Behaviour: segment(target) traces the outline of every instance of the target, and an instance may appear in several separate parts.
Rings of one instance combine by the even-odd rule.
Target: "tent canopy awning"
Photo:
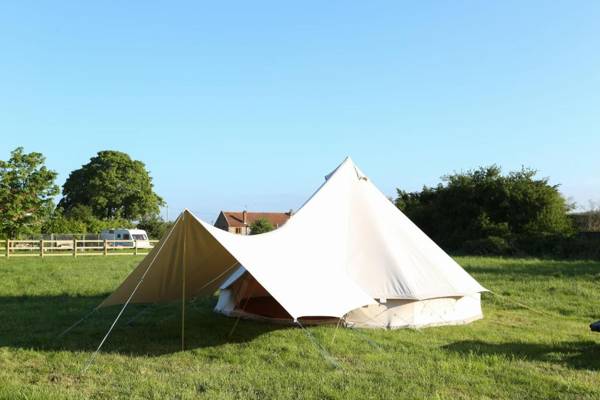
[[[250,238],[222,231],[195,218],[187,209],[178,220],[169,236],[157,246],[112,295],[107,298],[100,306],[106,306],[125,303],[144,273],[148,271],[142,284],[129,302],[136,303],[156,303],[180,300],[184,295],[187,299],[202,295],[212,294],[242,264],[285,309],[295,319],[307,316],[323,316],[340,317],[352,310],[375,302],[362,289],[347,277],[337,275],[330,271],[312,277],[308,271],[317,269],[314,263],[304,268],[298,263],[281,257],[286,249],[280,248],[278,252],[268,251],[267,246],[272,241],[236,241],[240,238]]]

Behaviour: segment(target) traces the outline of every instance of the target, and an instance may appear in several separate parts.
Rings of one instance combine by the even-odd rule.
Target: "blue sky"
[[[158,192],[169,204],[170,218],[186,207],[211,222],[219,209],[285,210],[298,207],[345,156],[349,154],[386,195],[394,195],[396,186],[411,190],[436,183],[448,172],[496,163],[508,171],[526,164],[560,185],[563,194],[582,205],[600,197],[600,2],[544,1],[461,2],[457,1],[409,2],[224,2],[130,1],[16,2],[0,4],[0,159],[17,146],[47,155],[47,165],[59,172],[58,184],[101,149],[122,150],[147,164]]]

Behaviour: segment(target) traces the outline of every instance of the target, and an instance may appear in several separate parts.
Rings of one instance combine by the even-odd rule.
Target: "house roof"
[[[248,226],[258,219],[264,218],[270,222],[273,226],[278,227],[284,224],[291,216],[289,212],[255,212],[247,211],[246,222]],[[223,215],[224,215],[228,225],[231,227],[244,227],[242,211],[222,211]]]

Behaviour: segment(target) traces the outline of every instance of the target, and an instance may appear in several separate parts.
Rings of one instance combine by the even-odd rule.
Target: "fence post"
[[[9,258],[10,254],[10,249],[9,249],[11,242],[9,239],[6,239],[5,244],[6,248],[5,249],[6,254],[6,258]]]
[[[108,242],[105,238],[104,241],[104,252],[103,250],[104,256],[106,256],[108,255]]]
[[[40,257],[44,257],[44,241],[42,238],[39,242],[39,245]]]
[[[138,241],[136,240],[134,240],[134,255],[138,255]]]
[[[77,249],[77,239],[75,238],[73,238],[73,257],[76,257]]]

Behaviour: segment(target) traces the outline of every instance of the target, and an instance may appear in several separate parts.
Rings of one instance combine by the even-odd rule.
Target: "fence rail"
[[[101,256],[126,255],[146,255],[154,246],[159,240],[140,241],[134,240],[81,240],[73,239],[71,240],[6,240],[0,241],[0,257],[18,257],[37,256],[41,257],[58,256],[73,256],[71,257],[99,255]]]

